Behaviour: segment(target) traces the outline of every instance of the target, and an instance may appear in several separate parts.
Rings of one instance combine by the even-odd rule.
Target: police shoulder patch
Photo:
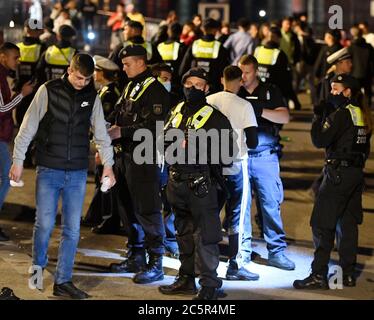
[[[330,124],[328,120],[326,120],[323,125],[323,131],[325,131],[329,129],[331,125]]]
[[[153,107],[153,113],[156,115],[161,115],[163,112],[162,104],[154,104]]]

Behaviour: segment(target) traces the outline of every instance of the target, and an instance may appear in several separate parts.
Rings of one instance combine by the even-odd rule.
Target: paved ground
[[[253,263],[253,271],[260,273],[260,280],[255,282],[234,282],[224,281],[224,288],[227,294],[226,299],[311,299],[374,299],[374,259],[373,255],[374,245],[374,159],[373,154],[369,159],[366,170],[366,190],[363,201],[364,211],[364,222],[360,229],[358,265],[359,276],[357,287],[338,290],[308,292],[292,290],[292,283],[294,279],[305,277],[309,274],[313,251],[309,221],[313,203],[308,189],[314,179],[320,172],[323,162],[323,152],[315,149],[311,144],[309,134],[311,118],[311,110],[306,110],[292,113],[292,122],[285,126],[282,135],[284,139],[284,157],[281,163],[283,180],[285,188],[285,201],[282,207],[283,220],[289,244],[288,254],[296,263],[297,267],[295,271],[283,271],[266,266],[267,253],[265,243],[258,237],[259,233],[255,226],[254,251],[259,254]],[[28,288],[28,268],[30,264],[32,226],[34,206],[35,174],[34,170],[26,170],[24,175],[25,187],[11,189],[0,220],[5,231],[11,235],[12,241],[0,244],[0,287],[7,286],[12,288],[19,297],[26,299],[56,299],[52,297],[53,272],[55,267],[60,231],[60,227],[56,228],[50,243],[50,264],[45,276],[45,292],[33,291]],[[131,275],[117,275],[108,273],[107,267],[109,263],[123,259],[125,238],[121,236],[94,236],[87,227],[83,227],[74,273],[74,281],[83,289],[87,291],[96,299],[186,299],[178,296],[169,297],[161,295],[157,289],[158,285],[172,282],[178,268],[178,260],[165,258],[166,277],[163,281],[148,285],[135,285],[131,280]],[[85,202],[85,213],[92,197],[94,188],[93,177],[89,177],[88,190]],[[218,272],[223,276],[226,268],[225,257],[223,256]],[[332,264],[337,261],[337,255],[334,251]],[[222,248],[226,247],[223,241]]]

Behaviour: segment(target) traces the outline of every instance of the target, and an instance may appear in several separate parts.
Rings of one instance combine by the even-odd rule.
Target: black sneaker
[[[0,227],[0,241],[8,241],[10,240],[9,236],[6,235]]]
[[[347,287],[355,287],[356,285],[356,278],[354,276],[350,275],[344,275],[343,278],[343,285]]]
[[[328,290],[329,288],[327,277],[322,275],[312,273],[306,278],[302,280],[295,280],[292,286],[296,289],[301,289],[314,290],[319,289]]]
[[[252,281],[256,281],[260,279],[259,274],[254,273],[249,271],[246,269],[242,267],[238,270],[238,271],[236,275],[237,276],[237,280]]]
[[[175,282],[170,285],[163,285],[159,287],[159,291],[164,294],[169,295],[179,294],[188,295],[195,295],[197,292],[197,290],[195,282],[195,278],[190,276],[177,276],[175,280]]]
[[[53,294],[54,296],[58,296],[67,297],[72,299],[79,300],[90,298],[88,294],[81,290],[75,287],[73,283],[71,282],[67,282],[62,284],[57,284],[55,283],[53,287]]]
[[[1,289],[0,294],[0,300],[20,300],[20,298],[15,295],[12,289],[8,288],[9,287],[5,287]]]

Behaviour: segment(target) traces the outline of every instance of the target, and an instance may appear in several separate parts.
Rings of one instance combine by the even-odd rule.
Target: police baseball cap
[[[351,59],[352,57],[348,49],[347,48],[343,48],[335,52],[327,57],[327,63],[332,64],[334,64],[340,61],[347,59]]]
[[[102,70],[112,71],[114,72],[119,71],[119,66],[109,59],[99,55],[96,55],[92,58],[94,58],[95,64],[95,69]]]
[[[63,39],[71,38],[75,36],[76,34],[76,30],[72,27],[68,25],[63,25],[59,28],[58,32]]]
[[[184,84],[187,79],[187,78],[192,77],[197,77],[206,81],[208,81],[208,75],[206,71],[204,69],[200,68],[191,68],[190,70],[183,75],[182,80],[182,84]]]
[[[143,30],[144,27],[143,24],[137,21],[133,20],[129,20],[125,22],[128,27],[140,30]]]
[[[120,59],[127,58],[125,57],[140,56],[146,56],[147,54],[147,52],[145,48],[140,45],[128,45],[120,51],[119,56]]]
[[[360,90],[360,85],[357,79],[350,75],[346,73],[342,74],[336,75],[331,79],[331,84],[332,82],[337,83],[342,83],[345,88],[349,88],[351,89],[353,94],[354,94]]]

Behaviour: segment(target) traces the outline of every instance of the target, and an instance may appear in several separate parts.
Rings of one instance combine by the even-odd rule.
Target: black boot
[[[164,294],[169,295],[179,294],[190,295],[195,295],[197,292],[197,290],[195,282],[195,278],[191,276],[183,275],[185,276],[177,276],[175,280],[175,282],[170,285],[163,285],[159,287],[159,291]]]
[[[111,263],[110,268],[111,272],[116,273],[136,273],[141,271],[145,269],[147,265],[146,264],[146,260],[145,251],[143,250],[135,250],[137,251],[132,250],[128,256],[127,260],[124,261],[120,263]]]
[[[306,278],[302,280],[295,280],[293,284],[294,288],[297,289],[306,289],[310,290],[319,289],[328,290],[329,288],[327,277],[319,274],[312,273]]]
[[[356,285],[356,278],[354,276],[350,275],[344,275],[343,278],[343,285],[347,287],[355,287]]]
[[[133,277],[133,281],[136,283],[140,284],[144,284],[153,282],[161,280],[163,280],[164,276],[162,264],[162,255],[158,255],[150,254],[149,262],[145,270],[139,272]]]
[[[219,296],[224,296],[224,294],[219,292],[219,290],[218,288],[210,287],[206,287],[202,286],[199,291],[197,295],[192,299],[195,300],[217,300]]]

